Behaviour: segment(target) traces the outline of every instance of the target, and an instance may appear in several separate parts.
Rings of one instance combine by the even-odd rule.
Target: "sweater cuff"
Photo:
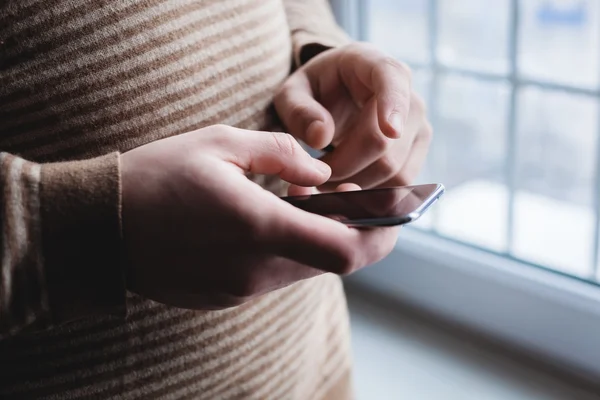
[[[293,52],[293,59],[295,68],[302,66],[313,57],[325,50],[347,44],[351,42],[350,38],[336,22],[335,18],[328,0],[283,0],[292,40]]]
[[[340,28],[336,26],[322,32],[314,32],[302,30],[294,32],[293,37],[293,54],[295,66],[298,67],[305,64],[317,55],[327,50],[348,44],[352,41],[348,35]]]
[[[110,314],[124,316],[126,295],[121,228],[121,195],[120,158],[117,152],[90,160],[48,164],[42,165],[40,188],[42,238],[47,291],[53,323],[61,323],[91,315]]]

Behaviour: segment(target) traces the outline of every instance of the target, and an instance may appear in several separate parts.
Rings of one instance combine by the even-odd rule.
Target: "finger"
[[[356,175],[350,178],[349,179],[367,189],[379,187],[384,183],[392,181],[392,178],[396,177],[400,174],[401,168],[401,164],[393,158],[387,155],[378,160]]]
[[[397,140],[392,141],[384,138],[389,144],[389,148],[369,165],[355,163],[354,166],[359,165],[364,169],[351,168],[352,171],[356,171],[354,175],[345,178],[344,180],[355,183],[366,189],[378,187],[398,175],[399,175],[411,153],[415,142],[419,136],[425,136],[428,144],[431,139],[431,128],[425,117],[425,105],[418,95],[413,93],[411,100],[411,108],[408,121],[402,138]],[[337,176],[336,168],[347,170],[347,168],[330,162],[325,156],[322,160],[329,163],[333,169],[331,181],[335,181]],[[333,182],[331,182],[319,187],[320,190],[331,189]],[[347,150],[359,154],[361,146],[355,145],[355,149]],[[395,182],[391,182],[386,186],[397,186],[401,183]],[[358,140],[352,137],[347,140]],[[348,157],[348,163],[353,158]],[[369,145],[365,143],[364,148]],[[343,157],[340,153],[338,157]],[[381,137],[385,137],[380,133]],[[356,158],[360,157],[356,154]]]
[[[332,168],[331,182],[337,182],[346,180],[377,160],[384,154],[392,143],[380,130],[377,122],[376,103],[373,99],[365,104],[361,112],[362,117],[357,125],[332,152],[326,154],[320,159]]]
[[[355,230],[359,236],[356,247],[363,249],[361,256],[360,261],[356,263],[353,268],[345,270],[330,270],[330,272],[336,273],[342,275],[347,275],[374,264],[380,261],[389,255],[393,249],[398,238],[399,227],[387,227],[383,228],[364,229]]]
[[[359,191],[361,190],[361,187],[360,186],[353,183],[343,183],[345,184],[338,185],[336,189],[334,190],[337,192]]]
[[[224,159],[237,166],[245,172],[269,175],[278,175],[287,182],[303,186],[315,186],[324,182],[330,177],[331,171],[326,164],[310,156],[291,135],[282,133],[253,131],[231,128],[230,134],[226,139],[220,138],[226,143],[221,152]]]
[[[335,128],[333,119],[331,115],[319,102],[315,100],[308,77],[304,74],[300,73],[296,73],[289,78],[275,97],[274,104],[278,114],[290,133],[303,141],[312,148],[319,149],[325,148],[333,139],[334,132]]]
[[[403,168],[412,151],[414,143],[406,143],[405,138],[395,142],[389,152],[364,169],[354,176],[348,179],[366,189],[379,187],[384,183],[395,183],[394,187],[400,185],[398,182],[394,182],[393,178],[400,176]]]
[[[304,211],[288,203],[278,199],[277,203],[269,205],[269,211],[263,218],[266,224],[264,237],[264,241],[273,253],[308,266],[325,270],[331,265],[340,265],[352,262],[353,252],[351,241],[353,234],[349,228],[342,224],[326,217]]]
[[[352,75],[356,76],[357,80],[369,88],[376,99],[378,106],[378,120],[381,131],[389,138],[397,138],[401,136],[408,117],[410,105],[411,79],[411,72],[408,66],[392,58],[369,46],[359,45],[353,51],[349,51],[340,64],[341,74],[345,82],[352,82]],[[366,99],[354,99],[359,103]]]
[[[300,246],[293,246],[281,247],[279,254],[282,256],[300,263],[326,272],[330,272],[341,275],[346,275],[379,261],[388,255],[391,251],[397,239],[397,229],[391,228],[357,229],[345,227],[348,231],[348,234],[344,235],[345,243],[340,244],[340,250],[333,253],[333,256],[325,257],[315,254],[309,254]],[[295,237],[299,241],[295,244],[302,243],[302,238]],[[337,237],[332,240],[338,240],[342,237]],[[321,247],[326,243],[320,242]],[[332,223],[341,224],[331,220]]]
[[[270,257],[260,262],[261,276],[269,278],[265,279],[259,279],[255,288],[252,292],[252,296],[257,296],[286,287],[297,282],[315,277],[324,274],[323,270],[317,269],[289,259],[281,257]]]
[[[314,194],[318,193],[315,187],[307,187],[295,185],[290,185],[288,189],[288,196],[305,196]]]
[[[418,135],[411,149],[410,154],[400,172],[389,180],[380,184],[381,187],[394,186],[402,186],[412,184],[419,174],[427,158],[430,146],[432,133],[430,125],[428,125],[423,128],[423,132]]]
[[[304,196],[317,194],[322,193],[316,189],[318,188],[312,187],[306,187],[295,185],[290,185],[288,189],[288,196]],[[344,183],[336,187],[334,191],[337,192],[357,191],[361,190],[361,187],[355,184],[351,183]]]
[[[380,128],[385,135],[391,138],[400,138],[403,134],[410,110],[411,80],[411,74],[409,69],[403,64],[392,59],[387,59],[382,63],[375,67],[372,74],[378,106],[378,119]]]
[[[365,218],[376,217],[393,216],[397,215],[400,204],[409,194],[410,190],[404,188],[390,187],[380,190],[375,190],[361,191],[355,195],[353,194],[346,196],[346,207],[352,206],[361,208],[361,214],[366,215]]]
[[[261,222],[255,229],[252,235],[262,247],[265,252],[280,256],[311,267],[330,272],[343,273],[354,270],[370,263],[380,254],[375,250],[380,249],[376,239],[370,239],[374,233],[360,231],[328,218],[301,210],[269,193],[264,192],[262,199],[257,199],[263,206],[258,210],[252,206],[247,212],[255,214],[250,218]]]

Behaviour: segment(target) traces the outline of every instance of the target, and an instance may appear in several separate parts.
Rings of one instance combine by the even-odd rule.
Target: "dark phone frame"
[[[420,218],[443,194],[446,190],[442,184],[435,184],[436,188],[422,203],[417,209],[408,214],[390,217],[379,217],[362,219],[346,220],[338,221],[348,226],[364,228],[371,227],[385,227],[403,225],[413,222]],[[318,196],[324,195],[322,194],[314,194],[316,195],[302,196],[296,196],[282,197],[283,200],[293,200],[299,198]],[[405,186],[408,188],[432,185],[430,184],[426,185],[421,185]],[[338,194],[342,194],[345,192],[338,192]],[[382,189],[373,189],[377,191]],[[369,190],[365,190],[367,193]]]

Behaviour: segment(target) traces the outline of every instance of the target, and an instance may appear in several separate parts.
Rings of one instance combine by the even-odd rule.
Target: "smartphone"
[[[353,227],[370,227],[403,225],[415,221],[435,203],[444,192],[444,186],[440,184],[423,184],[423,185],[383,188],[355,191],[327,193],[311,195],[282,197],[287,202],[305,211],[332,218]]]

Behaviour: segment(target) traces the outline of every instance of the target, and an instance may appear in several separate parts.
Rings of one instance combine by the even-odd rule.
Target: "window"
[[[446,197],[436,210],[433,219],[423,221],[419,226],[444,236],[572,275],[593,279],[595,275],[597,218],[596,183],[598,89],[599,3],[593,0],[552,1],[528,0],[518,2],[516,10],[511,9],[513,2],[502,0],[491,3],[479,0],[372,0],[364,2],[362,21],[364,39],[374,42],[390,54],[411,64],[417,74],[417,89],[428,99],[437,134],[426,176],[420,179],[444,182],[448,190]]]
[[[599,248],[600,230],[600,65],[600,3],[596,0],[340,0],[331,2],[344,26],[358,39],[370,41],[413,68],[416,89],[426,99],[436,134],[428,162],[419,181],[444,183],[448,192],[429,215],[401,234],[397,252],[384,262],[385,266],[368,271],[354,278],[397,296],[542,355],[600,376],[600,346],[596,346],[600,332]]]

